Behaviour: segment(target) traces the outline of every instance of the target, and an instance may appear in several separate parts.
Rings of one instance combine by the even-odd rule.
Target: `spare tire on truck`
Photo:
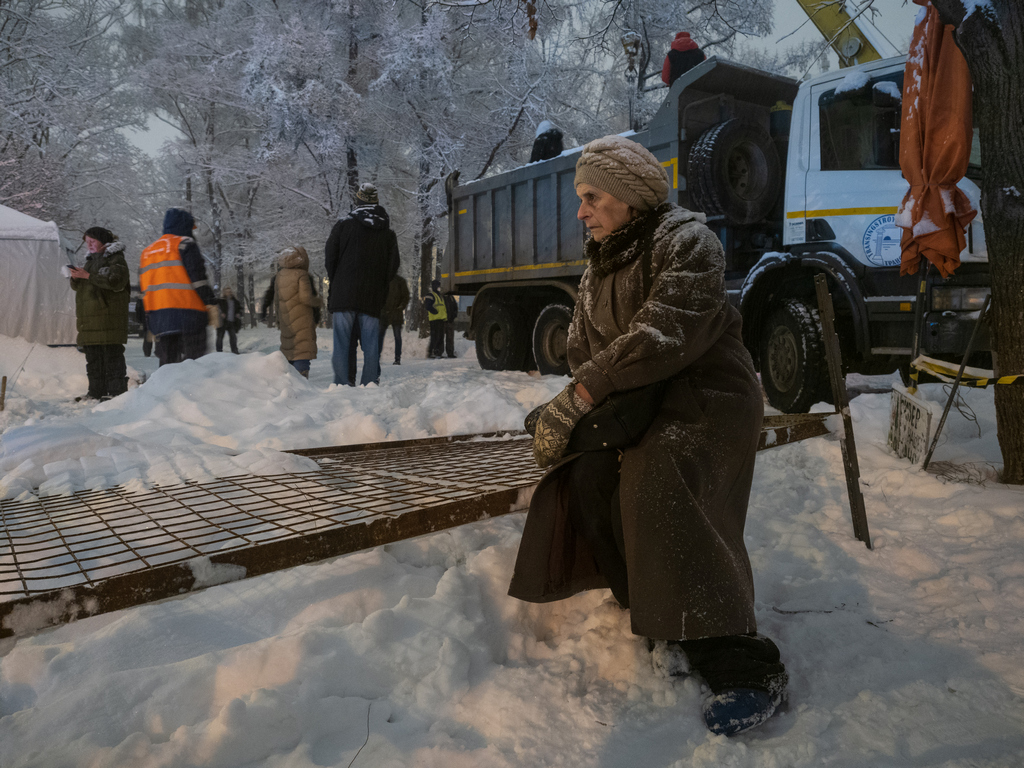
[[[710,127],[694,144],[689,154],[687,170],[687,182],[693,208],[712,216],[723,215],[733,225],[747,225],[762,220],[769,214],[777,199],[782,187],[782,174],[778,153],[768,133],[760,126],[734,118]]]
[[[533,331],[533,351],[538,372],[543,375],[551,374],[569,375],[570,371],[567,355],[567,338],[573,315],[573,308],[562,303],[554,303],[543,308],[538,315]]]
[[[529,332],[521,313],[509,304],[500,302],[490,302],[484,307],[479,320],[475,324],[475,345],[478,361],[483,370],[522,370],[526,363],[529,350]]]

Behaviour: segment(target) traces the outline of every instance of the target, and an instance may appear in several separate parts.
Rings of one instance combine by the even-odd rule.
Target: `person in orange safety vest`
[[[216,320],[216,299],[208,283],[205,265],[201,252],[192,235],[195,224],[192,215],[183,209],[171,208],[166,211],[163,224],[163,236],[143,250],[140,261],[139,276],[148,328],[157,339],[156,351],[161,365],[200,357],[207,352],[207,324]]]

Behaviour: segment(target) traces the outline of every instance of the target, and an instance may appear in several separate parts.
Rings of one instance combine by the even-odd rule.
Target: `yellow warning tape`
[[[960,381],[960,386],[979,388],[985,388],[992,385],[1024,384],[1024,375],[1013,375],[996,377],[992,371],[981,369],[966,367]],[[959,366],[925,356],[919,356],[911,364],[912,371],[923,371],[943,382],[953,383],[959,370]],[[911,377],[916,380],[916,375],[912,372]]]

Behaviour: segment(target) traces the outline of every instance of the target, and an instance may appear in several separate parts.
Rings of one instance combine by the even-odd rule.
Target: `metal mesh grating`
[[[255,576],[468,523],[522,508],[521,489],[535,485],[544,473],[534,463],[531,440],[523,434],[507,434],[496,440],[494,435],[473,435],[295,451],[318,462],[319,471],[275,476],[240,476],[140,491],[113,489],[17,502],[0,500],[0,638],[35,631],[41,628],[178,595],[216,583],[196,573],[189,561],[205,555],[213,566],[232,566],[230,579]],[[823,414],[766,417],[758,450],[826,433]]]
[[[201,484],[188,484],[134,492],[116,489],[16,502],[0,500],[0,601],[81,585],[90,585],[123,574],[352,525],[363,524],[535,484],[542,473],[533,462],[529,440],[521,439],[449,441],[358,450],[308,451],[321,467],[320,471],[288,475],[231,477]]]

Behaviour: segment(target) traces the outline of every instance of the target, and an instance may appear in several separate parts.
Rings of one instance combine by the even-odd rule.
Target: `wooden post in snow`
[[[872,548],[863,498],[859,484],[859,468],[847,392],[841,366],[841,355],[839,342],[834,330],[834,311],[825,276],[819,273],[815,278],[816,291],[830,380],[836,409],[843,419],[844,434],[841,445],[855,537],[865,543],[868,548]]]

